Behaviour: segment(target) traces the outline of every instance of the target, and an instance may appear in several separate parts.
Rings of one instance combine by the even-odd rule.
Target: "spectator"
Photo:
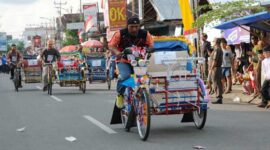
[[[222,67],[221,69],[222,63],[223,53],[221,47],[221,40],[220,38],[216,38],[214,41],[213,61],[210,71],[212,78],[214,86],[214,89],[216,89],[216,96],[217,100],[211,103],[216,104],[221,104],[223,103],[222,98],[223,100],[222,93],[222,85],[221,81],[222,77]]]
[[[3,71],[2,58],[1,54],[0,56],[0,73],[4,72]]]
[[[222,38],[221,41],[221,46],[223,53],[222,71],[222,79],[223,77],[222,83],[223,83],[222,85],[224,85],[226,81],[226,87],[225,94],[230,93],[232,90],[232,86],[231,69],[233,65],[233,53],[232,53],[230,48],[227,44],[227,42],[225,38]],[[221,86],[223,87],[225,86]]]
[[[259,44],[259,40],[257,36],[253,36],[251,41],[253,49],[252,47],[252,53],[253,63],[252,61],[254,69],[254,70],[258,70],[257,69],[258,61],[258,54],[257,56],[258,50],[262,49],[261,48]],[[258,88],[257,90],[256,86],[255,87],[255,91],[253,97],[253,98],[257,97],[258,93]],[[256,74],[257,72],[255,71],[254,73],[255,79],[256,77],[257,75]],[[258,81],[254,80],[254,81],[255,85],[257,84],[255,83]]]
[[[237,63],[238,57],[239,59],[241,55],[240,54],[240,45],[238,44],[234,46],[234,51],[235,53],[233,61],[232,72],[232,85],[235,85],[237,82],[237,75],[236,77],[237,71]]]
[[[261,80],[262,73],[261,75],[262,67],[262,62],[264,58],[263,52],[262,50],[258,50],[258,59],[259,59],[257,68],[256,72],[256,76],[257,74],[255,81],[256,79],[256,87],[258,91],[258,96],[261,96],[261,91],[260,93],[261,88],[261,84],[262,80],[261,82],[262,78]]]
[[[2,59],[2,71],[5,73],[9,73],[9,68],[7,64],[7,60],[6,55],[3,55],[1,61]]]
[[[243,79],[243,63],[241,59],[242,58],[238,58],[236,61],[236,69],[237,67],[236,72],[236,79],[235,77],[236,81],[237,81],[241,84],[239,85],[242,85]]]
[[[249,94],[253,93],[254,89],[254,70],[253,66],[254,68],[252,61],[252,56],[250,56],[248,60],[249,60],[247,66],[246,64],[243,68],[244,73],[243,76],[243,94],[247,95],[251,95]]]
[[[209,58],[208,53],[208,51],[212,49],[211,47],[211,43],[208,41],[207,40],[208,37],[207,34],[203,33],[202,36],[202,46],[201,53],[202,57],[206,58],[205,59],[204,68],[203,66],[203,71],[204,77],[207,77],[208,75],[208,56]]]
[[[211,75],[209,72],[207,80],[207,86],[209,89],[209,93],[210,95],[214,94],[213,83],[213,81],[211,77]],[[209,55],[208,60],[208,66],[210,66],[211,66],[213,62],[213,51],[214,50],[210,49],[208,51],[208,57]],[[211,68],[209,67],[208,71],[210,72],[211,70]]]
[[[270,92],[269,94],[270,86],[270,46],[267,46],[263,48],[263,54],[265,58],[262,62],[262,74],[264,77],[264,81],[262,85],[261,91],[262,97],[262,101],[258,106],[258,107],[262,107],[263,109],[263,107],[268,108],[270,107]]]

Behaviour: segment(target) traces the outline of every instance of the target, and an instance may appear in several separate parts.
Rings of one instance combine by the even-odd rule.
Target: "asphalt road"
[[[139,150],[192,150],[192,147],[198,145],[206,147],[206,150],[270,150],[269,130],[270,128],[270,111],[257,108],[253,105],[226,103],[222,105],[209,105],[210,109],[208,113],[208,117],[205,128],[201,130],[196,129],[193,123],[184,124],[180,123],[181,115],[167,116],[153,116],[152,118],[150,135],[148,141],[142,142],[139,138],[136,127],[128,133],[124,131],[121,125],[109,125],[114,104],[115,90],[107,91],[105,83],[88,84],[86,94],[82,94],[77,87],[69,88],[61,88],[56,85],[53,88],[53,96],[50,96],[40,90],[42,84],[23,84],[23,88],[19,92],[15,92],[8,75],[0,74],[0,150]],[[65,137],[75,137],[77,140],[73,142],[67,141]],[[25,132],[20,132],[15,130],[25,127]]]

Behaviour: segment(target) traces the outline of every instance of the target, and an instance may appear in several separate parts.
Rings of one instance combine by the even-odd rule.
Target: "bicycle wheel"
[[[140,89],[138,93],[139,96],[136,101],[136,106],[137,110],[136,115],[137,126],[140,138],[142,139],[140,140],[146,141],[149,135],[150,131],[151,120],[150,107],[150,100],[148,95],[146,89]]]
[[[14,82],[15,91],[18,92],[19,82],[17,78],[15,77],[13,82]]]
[[[128,88],[127,87],[125,92],[126,94],[124,96],[124,108],[121,109],[121,116],[122,124],[125,130],[128,132],[130,131],[130,127],[131,128],[134,121],[134,115],[135,117],[134,108],[131,102],[133,91],[132,93],[132,89]]]
[[[193,116],[194,123],[195,125],[198,129],[202,129],[205,125],[205,124],[207,117],[207,109],[201,109],[199,113],[199,110],[198,109],[192,112]]]
[[[52,72],[50,68],[49,67],[48,76],[48,85],[47,90],[48,88],[48,94],[51,95],[52,95]]]
[[[14,82],[15,91],[18,92],[19,84],[19,74],[17,70],[15,69],[13,82]]]
[[[108,90],[112,89],[111,88],[111,79],[109,75],[109,70],[107,70],[107,75],[106,79],[107,77],[107,82]]]

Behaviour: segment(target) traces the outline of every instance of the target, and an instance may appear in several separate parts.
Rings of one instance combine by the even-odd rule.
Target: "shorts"
[[[231,75],[231,67],[225,67],[223,68],[222,69],[222,76],[225,77],[230,77]]]

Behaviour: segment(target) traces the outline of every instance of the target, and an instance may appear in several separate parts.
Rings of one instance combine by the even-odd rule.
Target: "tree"
[[[17,49],[21,51],[25,50],[24,49],[24,42],[22,41],[18,41],[17,45]]]
[[[66,30],[65,32],[66,36],[65,40],[63,42],[63,46],[74,45],[80,44],[79,43],[79,39],[77,30]]]
[[[261,7],[259,3],[253,0],[236,0],[238,1],[234,1],[223,3],[215,3],[207,5],[200,6],[195,10],[197,14],[199,14],[204,10],[209,9],[213,9],[199,16],[194,23],[193,26],[197,28],[201,28],[213,22],[218,21],[226,21],[256,13],[264,11],[266,9],[263,7]]]
[[[13,40],[9,43],[7,45],[7,51],[10,51],[11,49],[11,44],[16,44],[17,50],[22,51],[24,51],[25,46],[24,48],[25,45],[23,41],[16,39],[14,40]]]

